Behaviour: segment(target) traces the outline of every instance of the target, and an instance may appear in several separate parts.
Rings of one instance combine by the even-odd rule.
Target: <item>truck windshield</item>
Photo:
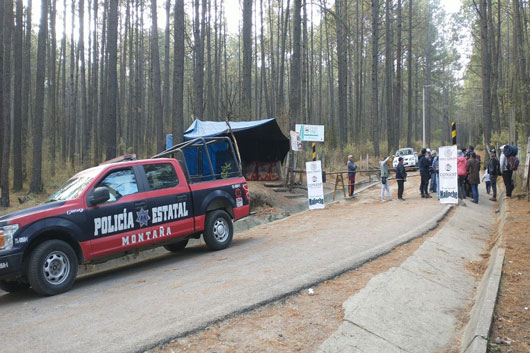
[[[50,196],[46,202],[62,201],[66,201],[74,199],[78,197],[79,195],[85,188],[93,179],[93,176],[84,175],[86,176],[80,176],[74,177],[69,180],[54,193]]]
[[[413,154],[413,150],[411,149],[400,149],[402,150],[398,150],[396,154],[398,156],[404,156]]]

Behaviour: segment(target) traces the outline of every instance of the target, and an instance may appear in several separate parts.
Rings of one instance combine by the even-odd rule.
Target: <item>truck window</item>
[[[126,195],[133,194],[138,192],[138,187],[135,175],[132,169],[128,168],[114,171],[107,175],[103,180],[98,183],[97,187],[105,186],[109,189],[110,199],[105,203],[109,203],[117,201],[121,198]]]
[[[174,168],[171,164],[167,163],[162,163],[160,164],[154,164],[144,165],[144,168],[149,186],[151,190],[157,190],[175,187],[179,184],[179,180]]]

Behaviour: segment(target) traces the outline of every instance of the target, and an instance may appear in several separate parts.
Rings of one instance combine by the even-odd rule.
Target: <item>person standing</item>
[[[507,147],[505,145],[501,146],[500,168],[505,186],[506,190],[506,194],[507,198],[512,196],[513,185],[512,176],[513,178],[513,173],[508,167],[508,159],[505,154],[503,150]]]
[[[393,201],[393,200],[390,193],[389,187],[389,183],[388,179],[389,175],[389,169],[388,165],[391,161],[390,156],[385,159],[380,161],[381,183],[382,187],[381,188],[381,202],[385,202],[384,196],[385,194],[385,190],[388,195],[388,199],[389,201]]]
[[[433,193],[437,193],[438,195],[438,179],[439,166],[437,153],[436,151],[432,151],[431,155],[432,157],[431,170],[431,174],[430,191]]]
[[[471,152],[469,160],[468,158],[466,169],[468,173],[468,181],[471,187],[473,199],[472,202],[477,203],[479,199],[478,186],[480,182],[480,162],[478,161],[474,152]]]
[[[484,167],[484,173],[481,179],[482,181],[486,183],[486,190],[488,195],[490,194],[491,186],[491,180],[490,175],[488,170],[488,166]]]
[[[396,179],[398,186],[398,199],[402,201],[406,201],[403,197],[404,187],[404,183],[406,180],[407,175],[403,162],[403,158],[399,156],[398,163],[398,164],[396,168]]]
[[[460,198],[461,200],[466,198],[466,192],[464,184],[467,174],[467,162],[465,157],[464,156],[464,152],[459,150],[458,152],[457,163],[458,186],[459,199]]]
[[[426,156],[427,150],[423,148],[419,157],[418,163],[420,172],[421,179],[420,190],[422,198],[429,198],[431,197],[428,192],[429,172],[430,167],[431,163],[428,157]]]
[[[349,182],[348,187],[349,193],[349,197],[354,197],[355,175],[356,177],[357,166],[354,162],[353,159],[353,155],[349,155],[348,158],[347,166],[348,170],[348,176]]]
[[[493,193],[492,198],[489,199],[492,201],[496,201],[497,193],[497,189],[496,185],[498,176],[501,175],[500,168],[500,164],[498,159],[496,155],[496,151],[497,150],[494,149],[490,150],[490,160],[488,164],[488,168],[487,168],[490,179],[492,191]]]

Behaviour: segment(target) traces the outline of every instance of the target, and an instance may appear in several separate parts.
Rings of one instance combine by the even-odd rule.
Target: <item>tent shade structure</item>
[[[255,121],[229,122],[230,126],[238,145],[244,170],[248,180],[272,180],[277,178],[275,172],[271,169],[278,169],[284,159],[290,148],[289,140],[282,132],[275,118]],[[200,138],[224,136],[231,137],[229,127],[225,121],[221,122],[203,121],[196,119],[184,133],[184,141]],[[168,135],[166,140],[167,148],[172,147],[172,142],[171,135]]]

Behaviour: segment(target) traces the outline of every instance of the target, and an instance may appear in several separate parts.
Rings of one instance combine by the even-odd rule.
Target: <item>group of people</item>
[[[471,198],[474,203],[479,203],[479,193],[478,186],[481,181],[480,173],[481,163],[480,155],[475,154],[473,145],[458,151],[457,164],[458,186],[458,194],[460,199]],[[510,198],[514,187],[512,179],[513,168],[510,154],[504,151],[511,146],[501,146],[501,156],[499,161],[495,148],[489,151],[490,158],[481,179],[486,183],[487,194],[493,193],[490,200],[497,201],[497,178],[502,175],[506,190],[506,196]],[[420,192],[422,198],[431,198],[430,193],[436,193],[440,199],[439,174],[439,160],[436,152],[424,147],[418,159],[418,165],[421,179]],[[393,201],[389,187],[388,179],[392,158],[389,156],[380,160],[381,185],[381,201],[385,202],[385,194],[389,201]],[[404,201],[403,194],[407,174],[402,157],[399,157],[395,173],[395,178],[398,185],[398,200]],[[348,186],[348,196],[354,197],[355,178],[358,166],[354,163],[353,156],[349,154],[347,164],[349,181]]]
[[[423,148],[419,157],[418,158],[418,165],[420,173],[421,180],[420,185],[420,192],[422,198],[431,198],[429,191],[432,193],[436,193],[439,200],[439,160],[436,151],[432,151],[427,148]],[[430,180],[430,186],[428,185]]]

